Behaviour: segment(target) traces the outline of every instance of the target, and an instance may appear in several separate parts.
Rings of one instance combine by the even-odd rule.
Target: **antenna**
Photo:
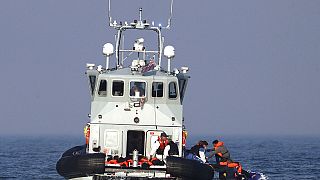
[[[115,20],[113,23],[113,19],[111,15],[111,0],[108,0],[108,9],[109,25],[110,27],[114,27],[117,28],[117,25]],[[170,29],[172,20],[173,12],[173,0],[171,0],[170,7],[170,15],[168,19],[168,23],[166,27],[161,27],[164,29]],[[142,21],[142,10],[140,7],[139,11],[140,21]]]
[[[142,8],[139,8],[139,17],[141,23],[142,20]]]
[[[170,15],[168,20],[168,24],[166,28],[166,29],[170,29],[172,19],[173,9],[173,0],[171,0],[170,11]]]
[[[111,11],[111,0],[108,0],[108,12],[109,22],[109,26],[112,26],[112,22]]]

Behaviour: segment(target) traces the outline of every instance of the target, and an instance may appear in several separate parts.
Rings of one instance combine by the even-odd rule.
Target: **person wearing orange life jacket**
[[[166,147],[169,143],[167,134],[164,132],[163,131],[156,141],[151,144],[151,146],[150,159],[151,159],[156,156],[157,158],[162,160],[165,159],[164,154],[165,149]]]
[[[212,142],[214,147],[211,151],[209,150],[207,155],[210,154],[208,158],[213,157],[215,154],[216,160],[216,164],[210,164],[215,170],[219,172],[219,178],[222,179],[242,179],[242,177],[250,177],[250,173],[242,169],[242,165],[238,162],[234,162],[230,157],[230,154],[228,150],[224,145],[225,144],[221,141],[216,140]]]
[[[215,140],[211,143],[213,144],[213,149],[207,150],[206,155],[208,160],[209,159],[213,158],[214,155],[215,157],[216,164],[211,164],[212,167],[218,172],[219,172],[219,179],[234,179],[236,170],[234,167],[229,167],[228,164],[233,162],[231,158],[230,159],[230,154],[227,148],[225,147],[223,142],[221,141]]]
[[[86,146],[87,145],[89,144],[90,132],[90,123],[87,123],[85,127],[84,128],[84,134],[86,142]]]
[[[216,157],[216,163],[219,164],[222,162],[232,162],[232,160],[230,156],[230,154],[227,148],[225,147],[223,142],[222,141],[214,140],[213,143],[213,149],[211,151],[207,151],[209,155],[206,157],[211,158],[214,156]]]

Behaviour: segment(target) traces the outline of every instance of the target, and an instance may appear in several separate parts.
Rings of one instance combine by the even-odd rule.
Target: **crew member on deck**
[[[88,122],[84,128],[84,136],[86,141],[86,145],[90,144],[89,143],[90,133],[90,123]]]
[[[162,132],[160,136],[158,138],[151,146],[150,159],[156,156],[158,159],[163,160],[165,159],[164,154],[165,149],[166,147],[169,143],[167,134],[164,132]]]
[[[178,156],[179,154],[179,150],[177,144],[170,139],[169,138],[169,142],[168,144],[165,148],[164,153],[165,156]]]

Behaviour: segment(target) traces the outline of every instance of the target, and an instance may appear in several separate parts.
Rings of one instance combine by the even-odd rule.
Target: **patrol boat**
[[[86,127],[86,144],[74,147],[66,151],[58,161],[56,167],[58,173],[68,179],[110,179],[151,178],[174,179],[180,176],[179,173],[189,173],[194,170],[203,175],[206,169],[212,175],[213,171],[197,163],[198,169],[190,163],[188,168],[182,158],[185,139],[184,132],[183,101],[189,77],[188,73],[189,67],[171,70],[171,62],[175,56],[175,50],[173,46],[164,46],[164,38],[161,31],[170,29],[172,16],[173,0],[170,4],[170,13],[167,26],[155,26],[153,22],[150,23],[142,18],[142,8],[139,9],[139,19],[132,22],[118,22],[111,17],[111,0],[108,3],[109,26],[117,31],[116,36],[115,49],[112,43],[106,43],[103,47],[103,54],[106,60],[105,67],[92,64],[87,64],[86,74],[88,78],[91,97],[91,106],[90,121]],[[155,163],[148,161],[152,144],[157,140],[161,133],[166,133],[169,137],[178,147],[177,157],[168,158],[166,163]],[[144,37],[136,37],[135,41],[131,42],[131,48],[124,48],[126,34],[134,31],[145,32],[152,32],[156,40],[153,50],[146,45]],[[163,61],[163,57],[167,58],[167,63]],[[115,56],[115,63],[111,58]],[[166,69],[162,65],[166,63]]]

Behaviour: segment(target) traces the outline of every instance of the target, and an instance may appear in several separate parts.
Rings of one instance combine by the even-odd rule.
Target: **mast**
[[[126,22],[122,23],[123,22],[118,22],[112,18],[111,7],[111,0],[108,0],[108,12],[109,26],[117,30],[115,49],[117,70],[118,68],[123,68],[123,61],[125,60],[120,58],[120,53],[127,52],[132,52],[132,50],[129,50],[121,49],[121,45],[123,37],[123,32],[127,30],[147,30],[156,32],[157,34],[158,47],[157,50],[151,51],[142,51],[136,50],[133,52],[142,53],[154,53],[158,55],[157,64],[157,65],[161,67],[162,58],[164,47],[163,48],[164,37],[162,37],[161,29],[170,29],[172,20],[173,8],[173,0],[171,0],[170,7],[170,14],[167,23],[168,23],[164,28],[160,23],[159,26],[155,26],[153,21],[150,25],[146,20],[143,20],[143,16],[142,15],[143,9],[139,7],[139,20],[134,20],[134,21],[130,23]],[[109,57],[108,55],[107,58]]]

